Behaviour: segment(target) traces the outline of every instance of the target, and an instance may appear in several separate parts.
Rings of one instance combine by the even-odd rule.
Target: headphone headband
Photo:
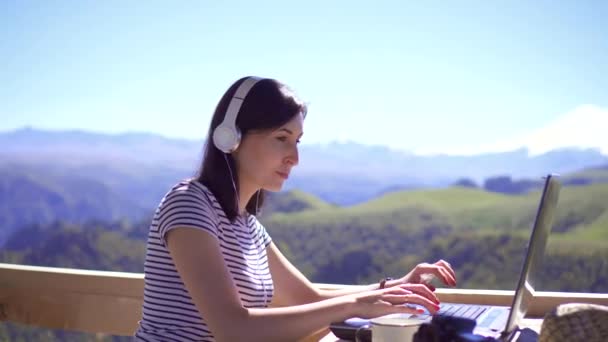
[[[258,77],[253,76],[246,79],[240,84],[232,98],[229,105],[224,119],[222,125],[236,126],[236,120],[241,107],[246,97],[249,92],[257,82],[262,79]]]
[[[237,149],[240,142],[241,136],[240,130],[236,126],[236,120],[242,105],[247,95],[254,85],[264,78],[252,76],[245,79],[239,86],[232,97],[227,109],[224,119],[219,126],[216,127],[213,134],[213,141],[215,146],[221,151],[225,153],[230,153]]]

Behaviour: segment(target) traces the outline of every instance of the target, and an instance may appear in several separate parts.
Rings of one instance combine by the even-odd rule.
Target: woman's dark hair
[[[251,131],[275,129],[285,124],[298,114],[306,115],[307,111],[306,105],[298,99],[287,86],[274,79],[262,79],[256,83],[247,95],[241,107],[235,124],[241,131],[242,139]],[[238,201],[232,181],[239,189],[239,182],[235,163],[231,154],[225,155],[214,145],[212,137],[214,130],[223,120],[229,104],[237,88],[248,77],[244,77],[232,84],[222,97],[217,105],[210,125],[205,144],[202,163],[196,175],[196,180],[203,184],[211,190],[217,199],[229,220],[233,221],[238,214]],[[264,191],[260,189],[247,203],[246,210],[249,214],[256,215],[256,208],[261,208],[264,202]],[[227,164],[227,160],[232,171],[233,179],[231,181],[231,173]]]

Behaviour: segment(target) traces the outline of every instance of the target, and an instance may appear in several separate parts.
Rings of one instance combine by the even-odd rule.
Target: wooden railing
[[[132,335],[140,318],[144,285],[143,274],[69,269],[7,264],[0,263],[0,320],[20,323],[40,327],[117,335]],[[530,317],[540,317],[558,305],[564,303],[581,302],[608,305],[608,294],[545,292],[537,292],[529,311]],[[447,289],[437,289],[437,293],[441,301],[511,306],[513,291]],[[323,288],[340,288],[348,285],[317,284]]]

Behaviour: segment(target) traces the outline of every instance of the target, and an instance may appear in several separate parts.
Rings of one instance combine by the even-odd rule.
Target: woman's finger
[[[420,266],[420,272],[423,273],[429,273],[434,275],[440,278],[441,281],[446,284],[449,285],[455,286],[455,280],[447,270],[446,270],[441,266],[436,265],[432,264],[425,264],[427,265]]]
[[[441,264],[449,268],[451,268],[451,264],[445,260],[443,259],[441,259],[434,263],[435,264]]]
[[[442,259],[438,261],[434,264],[436,265],[445,267],[445,268],[450,274],[453,278],[455,280],[456,280],[456,276],[454,271],[450,264],[446,261]]]
[[[432,314],[436,313],[439,309],[439,305],[434,303],[430,300],[417,294],[411,293],[412,294],[399,295],[391,294],[387,294],[382,296],[382,300],[392,303],[393,305],[408,304],[418,304],[424,306]]]
[[[378,300],[377,300],[375,304],[380,304],[386,306],[393,306],[393,304],[385,300],[380,299]]]
[[[436,289],[432,284],[428,283],[422,283],[423,285],[427,287],[430,291],[435,292]]]
[[[409,290],[408,289],[401,286],[394,286],[392,287],[379,290],[375,290],[377,291],[381,294],[409,294],[413,292]]]
[[[435,266],[439,269],[438,270],[442,275],[443,279],[446,279],[447,281],[445,283],[452,286],[456,286],[456,283],[455,278],[453,278],[451,274],[443,267],[439,266]]]
[[[429,289],[427,285],[423,284],[402,284],[401,287],[419,295],[420,295],[430,300],[436,304],[440,304],[439,300],[435,294]]]

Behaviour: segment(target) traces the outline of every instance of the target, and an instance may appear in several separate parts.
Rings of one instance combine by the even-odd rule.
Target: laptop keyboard
[[[438,313],[449,316],[461,317],[470,319],[475,320],[482,314],[490,308],[486,306],[477,305],[473,305],[465,304],[467,305],[445,304],[441,304],[440,309]]]

